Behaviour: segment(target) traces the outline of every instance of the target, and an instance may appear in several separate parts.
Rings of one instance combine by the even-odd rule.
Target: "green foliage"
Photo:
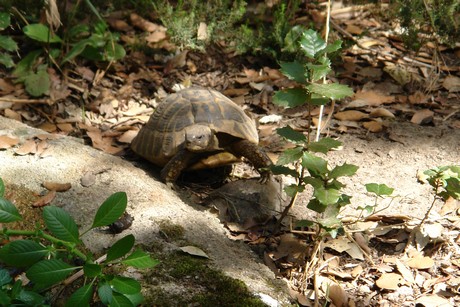
[[[427,182],[433,187],[435,194],[445,200],[449,197],[460,199],[460,165],[453,165],[449,166],[438,167],[428,170],[423,173],[428,176]]]
[[[399,19],[403,30],[402,37],[405,45],[414,50],[418,50],[423,44],[420,34],[428,34],[431,38],[434,33],[439,38],[442,43],[446,43],[454,46],[460,36],[460,21],[458,17],[460,13],[460,2],[456,0],[435,1],[431,0],[417,0],[411,1],[397,0],[395,3],[395,13]]]
[[[128,235],[116,242],[108,251],[106,260],[101,263],[93,263],[91,254],[82,253],[82,241],[76,224],[72,217],[62,209],[54,206],[46,206],[43,211],[43,218],[47,229],[37,229],[32,231],[8,229],[4,226],[0,234],[4,239],[19,235],[29,238],[11,241],[0,248],[0,261],[5,265],[24,269],[27,277],[33,283],[24,286],[19,282],[14,282],[8,270],[0,268],[0,305],[7,305],[19,304],[25,306],[45,305],[46,301],[43,292],[50,287],[57,285],[69,276],[72,272],[82,269],[86,281],[84,285],[73,293],[67,302],[66,306],[81,306],[89,305],[96,289],[100,300],[106,305],[114,305],[135,306],[142,302],[141,288],[139,282],[131,278],[110,275],[105,272],[107,267],[118,263],[139,268],[151,268],[159,263],[147,254],[139,249],[132,251],[135,240],[133,235]],[[119,192],[112,195],[100,206],[88,231],[97,227],[106,226],[112,223],[122,216],[127,204],[127,198],[125,192]],[[23,219],[13,204],[3,197],[5,188],[0,178],[0,223],[7,223]],[[77,266],[68,260],[79,257],[83,262],[83,266]]]
[[[0,35],[0,64],[5,66],[6,68],[10,68],[14,66],[14,62],[10,53],[11,52],[17,51],[18,47],[15,41],[11,37]],[[11,22],[9,14],[5,12],[0,12],[0,32],[4,30],[9,27]]]

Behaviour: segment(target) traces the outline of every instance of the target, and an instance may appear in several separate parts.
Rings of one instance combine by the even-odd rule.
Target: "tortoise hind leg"
[[[163,168],[161,171],[161,179],[166,183],[174,183],[180,175],[182,171],[188,167],[192,159],[195,154],[185,149],[181,149]]]
[[[257,170],[261,176],[260,182],[265,183],[271,179],[272,173],[267,169],[263,169],[273,164],[271,160],[262,148],[255,144],[247,140],[242,140],[232,143],[231,145],[230,151],[237,156],[243,156],[249,160]]]

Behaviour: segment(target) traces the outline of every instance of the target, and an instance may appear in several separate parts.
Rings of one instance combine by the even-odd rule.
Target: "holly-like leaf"
[[[78,228],[75,222],[71,216],[65,211],[61,208],[53,206],[45,206],[43,213],[43,217],[46,225],[50,232],[59,239],[64,241],[76,243],[80,242]]]
[[[305,135],[302,133],[295,130],[292,127],[288,126],[284,126],[286,127],[279,128],[276,130],[279,135],[290,141],[294,143],[303,144],[307,143],[307,139]]]
[[[359,167],[355,165],[344,163],[345,164],[334,167],[331,171],[329,175],[330,178],[338,178],[344,176],[351,176],[355,174]]]
[[[305,188],[304,186],[300,186],[295,184],[290,184],[292,185],[285,186],[284,190],[289,197],[293,197],[298,193],[299,193],[303,192]]]
[[[322,138],[317,142],[313,142],[308,145],[308,147],[309,151],[314,152],[318,152],[326,154],[328,152],[333,148],[337,148],[343,144],[339,141],[335,140],[331,138]]]
[[[305,69],[301,63],[296,61],[292,62],[281,62],[280,65],[281,69],[280,69],[283,74],[290,79],[302,84],[306,84],[306,80],[305,73],[306,73]]]
[[[300,147],[298,147],[293,148],[284,150],[279,156],[276,164],[279,165],[286,165],[297,161],[302,157],[303,153],[303,147],[298,146]]]
[[[394,189],[389,187],[386,185],[384,184],[370,183],[365,185],[367,192],[373,193],[379,196],[390,195],[393,193]]]
[[[303,32],[307,30],[304,26],[300,25],[295,25],[297,26],[292,27],[286,35],[284,41],[284,45],[283,50],[284,52],[297,53],[299,49],[299,42]]]
[[[337,203],[341,195],[340,191],[335,189],[328,189],[321,187],[316,189],[315,188],[313,195],[319,202],[325,206],[329,206],[329,205]]]
[[[300,40],[300,46],[306,56],[312,59],[320,52],[326,48],[326,44],[324,40],[321,38],[317,32],[311,29],[304,31]]]
[[[274,103],[280,106],[292,108],[298,106],[304,105],[308,102],[309,94],[305,89],[301,88],[289,88],[291,89],[286,89],[276,92],[273,98]]]
[[[125,210],[127,205],[127,196],[125,192],[116,192],[107,198],[100,207],[97,212],[92,225],[91,228],[93,228],[110,225],[111,224],[121,217]]]
[[[278,165],[271,165],[270,167],[270,171],[275,175],[289,175],[293,177],[297,177],[298,175],[297,171],[286,166]]]
[[[313,93],[327,97],[334,100],[341,99],[353,95],[353,92],[351,88],[346,85],[339,84],[335,83],[327,84],[321,84],[313,83],[306,86],[306,88],[312,93]]]
[[[310,173],[312,176],[317,177],[324,177],[324,175],[328,172],[327,161],[320,157],[314,155],[308,152],[303,152],[302,161],[302,166],[306,168]]]
[[[324,50],[325,53],[332,53],[338,50],[342,47],[342,40],[336,40],[331,44],[327,45],[325,49]]]

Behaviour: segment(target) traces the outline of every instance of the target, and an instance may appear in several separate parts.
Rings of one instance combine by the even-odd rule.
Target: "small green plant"
[[[10,68],[14,66],[14,63],[10,52],[14,52],[17,51],[18,47],[15,41],[11,37],[0,35],[0,64],[4,65],[6,68]],[[2,31],[9,27],[11,22],[9,14],[4,12],[0,12],[0,31]]]
[[[83,269],[84,285],[74,292],[66,302],[66,306],[87,306],[95,296],[105,305],[112,305],[135,306],[141,303],[143,299],[139,282],[131,278],[106,273],[108,266],[120,264],[140,268],[151,268],[159,263],[142,250],[136,249],[130,253],[134,246],[135,240],[133,235],[128,235],[119,240],[107,250],[106,259],[100,262],[94,261],[92,253],[84,253],[81,237],[90,230],[99,227],[108,226],[120,218],[126,208],[127,202],[126,192],[117,192],[107,198],[98,210],[89,229],[80,234],[75,222],[69,214],[59,207],[48,206],[43,209],[43,219],[47,229],[43,229],[38,226],[35,230],[18,230],[5,228],[0,232],[2,239],[7,240],[14,236],[20,236],[27,239],[12,240],[0,248],[0,261],[10,267],[24,270],[29,283],[25,283],[21,280],[14,281],[9,271],[4,267],[0,269],[0,305],[5,306],[15,305],[28,306],[45,306],[49,301],[46,296],[46,291],[62,282],[73,272]],[[21,220],[22,218],[15,206],[4,197],[5,187],[0,178],[0,222],[4,224]],[[75,265],[77,258],[81,265]]]

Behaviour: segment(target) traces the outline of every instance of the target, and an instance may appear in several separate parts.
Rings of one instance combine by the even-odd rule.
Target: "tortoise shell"
[[[165,166],[178,152],[184,146],[185,138],[185,129],[194,125],[204,125],[212,129],[219,141],[219,148],[208,148],[209,155],[201,160],[203,166],[198,168],[214,167],[232,162],[236,159],[225,157],[211,158],[212,162],[205,162],[206,158],[220,152],[224,152],[227,143],[239,140],[247,140],[254,144],[258,144],[257,128],[253,120],[234,102],[219,92],[209,89],[196,87],[192,87],[167,96],[159,105],[146,124],[132,141],[131,146],[134,152],[158,166]]]

